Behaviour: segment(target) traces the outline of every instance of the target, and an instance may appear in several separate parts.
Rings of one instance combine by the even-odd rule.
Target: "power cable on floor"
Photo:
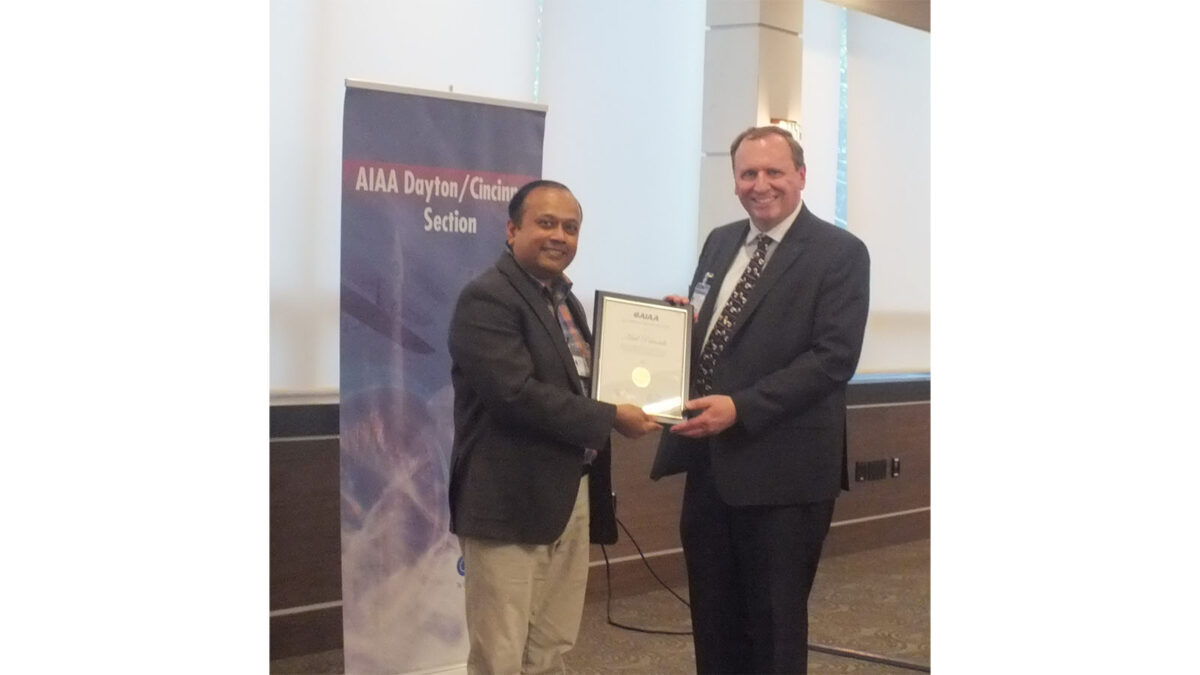
[[[807,644],[809,650],[846,658],[871,662],[922,672],[931,672],[930,666],[892,658],[867,652],[812,643]],[[608,625],[627,630],[651,634],[689,636],[693,635],[693,631],[674,631],[637,627],[615,622],[612,617],[612,607],[611,569],[605,544],[600,546],[605,563],[606,595],[606,617]],[[621,520],[617,517],[616,522],[630,539],[646,568],[658,583],[690,610],[690,604],[661,579],[650,565],[636,540]]]
[[[612,616],[611,569],[605,545],[600,545],[605,562],[606,594],[606,615],[607,623],[612,626],[641,633],[688,636],[692,635],[692,631],[672,631],[661,629],[642,628],[619,623],[613,620]],[[637,542],[621,520],[617,517],[616,522],[630,539],[647,569],[656,580],[682,603],[690,608],[690,604],[669,587],[653,570]]]

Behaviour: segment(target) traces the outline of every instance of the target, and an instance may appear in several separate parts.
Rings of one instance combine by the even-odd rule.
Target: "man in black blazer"
[[[455,430],[449,489],[452,532],[458,534],[465,562],[466,615],[470,645],[468,673],[563,672],[563,654],[573,646],[579,629],[586,587],[589,543],[614,543],[617,539],[610,480],[610,430],[635,438],[660,427],[638,407],[598,402],[589,398],[590,336],[584,312],[563,272],[575,256],[582,217],[580,206],[564,184],[542,180],[524,185],[510,201],[506,249],[494,266],[469,283],[460,294],[450,325]]]
[[[853,235],[814,216],[800,200],[806,174],[801,146],[785,131],[774,126],[747,129],[731,145],[735,192],[750,217],[715,229],[705,241],[689,291],[698,315],[692,353],[693,397],[685,407],[697,414],[664,434],[658,453],[683,458],[688,473],[681,515],[681,534],[688,574],[697,668],[700,673],[804,673],[807,667],[807,602],[839,489],[848,488],[845,452],[845,390],[859,359],[868,310],[869,256],[864,244]],[[682,305],[688,299],[672,295],[669,299]]]

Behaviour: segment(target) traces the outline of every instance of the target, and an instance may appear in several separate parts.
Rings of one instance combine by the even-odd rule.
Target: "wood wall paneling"
[[[851,403],[871,403],[848,410],[848,452],[852,476],[851,490],[839,497],[824,556],[838,555],[930,537],[929,510],[894,517],[849,523],[845,522],[930,506],[930,404],[878,405],[881,388],[874,386],[852,387]],[[275,439],[271,440],[270,497],[270,606],[275,610],[336,601],[341,598],[339,448],[336,436],[321,438]],[[658,441],[658,433],[635,440],[613,435],[613,483],[619,517],[646,554],[673,551],[681,547],[678,526],[685,476],[678,475],[651,482],[648,475]],[[332,649],[341,646],[341,609],[337,607],[271,617],[271,658],[277,658]],[[617,544],[607,548],[609,560],[631,558],[611,565],[610,573],[614,598],[654,590],[660,587],[640,558],[629,536],[622,530]],[[853,482],[853,462],[901,457],[901,475],[868,482]],[[687,585],[682,553],[673,552],[648,558],[649,565],[667,584],[678,587]],[[606,572],[600,547],[592,546],[588,598],[603,597],[606,591]],[[899,385],[906,393],[928,397],[929,381],[888,384],[894,396]],[[320,431],[337,417],[322,409]],[[280,428],[295,426],[289,418],[280,415]],[[310,434],[316,427],[303,424],[297,427]]]
[[[341,594],[339,440],[334,437],[308,440],[272,440],[270,446],[270,606],[274,610],[340,600]]]
[[[270,640],[269,655],[270,659],[279,659],[337,649],[343,647],[342,612],[340,606],[301,613],[270,617]]]
[[[617,516],[645,553],[680,547],[678,527],[680,507],[682,500],[685,475],[680,474],[653,481],[648,478],[658,443],[660,434],[655,432],[638,439],[628,439],[613,433],[613,491],[617,496]],[[619,528],[618,543],[608,548],[610,558],[637,554],[636,550],[627,533]],[[592,561],[602,560],[598,547],[594,547]]]
[[[930,407],[927,403],[850,408],[847,412],[847,451],[851,477],[850,490],[839,497],[834,517],[834,522],[930,506],[930,471],[929,458],[930,436]],[[855,482],[854,477],[854,463],[883,459],[890,460],[898,457],[900,461],[900,476],[874,481]]]

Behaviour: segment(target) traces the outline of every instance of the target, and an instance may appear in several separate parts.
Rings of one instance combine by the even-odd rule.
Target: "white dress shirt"
[[[705,334],[705,344],[738,282],[748,265],[756,247],[755,240],[760,233],[765,234],[773,241],[768,247],[764,269],[778,246],[794,222],[803,206],[802,199],[793,213],[767,232],[762,233],[752,222],[745,241],[736,254],[724,278],[715,301],[714,310]]]

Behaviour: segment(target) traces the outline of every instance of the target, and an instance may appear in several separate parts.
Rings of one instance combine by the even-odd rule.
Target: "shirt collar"
[[[759,234],[764,234],[776,244],[781,243],[786,234],[795,221],[803,207],[803,199],[798,204],[796,208],[789,216],[767,232],[762,232],[751,222],[749,230],[744,245],[748,246],[753,245],[755,240]]]
[[[505,250],[508,255],[513,258],[516,265],[532,282],[536,284],[543,293],[554,301],[559,302],[563,301],[570,292],[573,282],[567,277],[565,273],[559,275],[559,277],[548,282],[544,282],[531,274],[527,271],[516,261],[511,248],[506,246]]]

